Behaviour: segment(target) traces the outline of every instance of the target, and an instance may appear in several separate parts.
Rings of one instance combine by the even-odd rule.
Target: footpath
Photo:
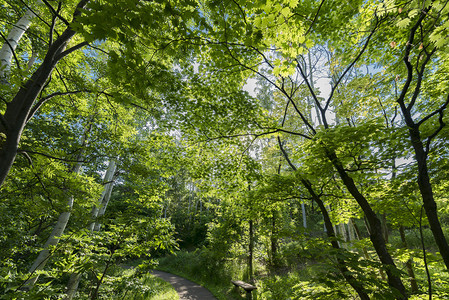
[[[203,287],[193,282],[181,277],[165,272],[156,270],[152,270],[150,273],[170,283],[175,289],[179,295],[180,300],[217,300],[210,291]]]

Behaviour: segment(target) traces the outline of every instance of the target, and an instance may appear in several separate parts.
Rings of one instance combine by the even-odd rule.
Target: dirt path
[[[150,273],[170,283],[175,289],[179,295],[180,300],[218,300],[212,294],[212,293],[205,288],[193,282],[179,276],[164,272],[156,270],[152,270]]]

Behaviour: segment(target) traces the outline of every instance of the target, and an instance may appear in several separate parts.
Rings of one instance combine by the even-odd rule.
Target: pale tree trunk
[[[351,245],[353,244],[351,242],[355,240],[356,239],[354,230],[353,225],[353,221],[351,217],[348,221],[347,225],[348,229],[347,232],[348,230],[348,241],[350,242],[350,246]]]
[[[357,240],[362,240],[362,238],[363,238],[359,229],[355,222],[351,219],[351,224],[354,230],[355,236]],[[368,261],[370,258],[369,254],[366,248],[367,247],[363,247],[362,249],[364,256]]]
[[[314,89],[313,73],[313,69],[311,59],[311,55],[309,50],[308,53],[309,66],[310,78],[310,84],[312,89]],[[315,111],[318,121],[318,122],[321,126],[323,122],[322,121],[318,106],[315,104],[313,100],[312,101],[313,105],[315,109]]]
[[[100,230],[100,223],[96,219],[104,215],[106,209],[109,202],[113,187],[113,180],[116,169],[116,163],[114,159],[111,159],[109,163],[108,168],[104,176],[103,182],[106,183],[105,187],[99,200],[98,204],[93,207],[91,212],[92,220],[88,227],[89,231],[93,232]],[[72,300],[78,288],[82,273],[72,273],[70,277],[69,281],[66,287],[66,294],[63,300]]]
[[[305,204],[303,203],[301,203],[302,216],[303,222],[303,227],[306,228],[307,228],[307,221],[306,217]]]
[[[8,82],[12,59],[15,51],[22,37],[27,30],[30,26],[35,15],[30,9],[27,9],[24,14],[14,26],[11,30],[7,37],[5,42],[0,50],[0,82],[5,84],[9,83]],[[38,1],[38,5],[43,2]]]
[[[341,237],[344,242],[347,241],[347,235],[345,225],[345,223],[341,223],[338,225]]]
[[[56,224],[38,256],[30,268],[28,272],[30,274],[30,278],[25,282],[23,286],[23,290],[30,290],[38,280],[40,274],[36,274],[37,271],[43,270],[48,260],[51,255],[51,247],[55,246],[59,243],[60,237],[64,232],[70,218],[72,207],[73,207],[74,199],[71,194],[68,199],[66,210],[65,212],[61,213]],[[81,155],[78,157],[78,161],[72,171],[74,174],[79,174],[82,166]]]
[[[36,61],[37,57],[37,53],[36,48],[35,50],[33,46],[31,55],[27,63],[27,66],[26,73],[29,72]]]
[[[104,193],[103,197],[100,201],[100,204],[98,208],[97,206],[98,212],[92,216],[96,218],[100,218],[104,215],[108,205],[112,191],[113,187],[113,179],[116,169],[116,163],[114,159],[112,159],[109,163],[107,173],[106,171],[105,178],[105,182],[107,182]],[[96,221],[94,226],[93,231],[99,231],[101,226],[100,222]]]

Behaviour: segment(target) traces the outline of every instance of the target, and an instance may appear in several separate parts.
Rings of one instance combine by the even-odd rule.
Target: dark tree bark
[[[413,67],[410,57],[413,47],[413,43],[423,43],[423,39],[422,34],[417,33],[424,25],[424,20],[428,15],[429,8],[424,9],[415,24],[411,29],[405,49],[403,60],[407,70],[407,75],[406,80],[397,101],[400,107],[405,122],[408,128],[410,140],[413,147],[418,168],[418,172],[417,181],[423,202],[423,206],[432,232],[435,240],[447,269],[449,269],[449,245],[443,232],[438,216],[437,207],[430,179],[427,160],[431,142],[443,128],[446,124],[443,120],[444,113],[449,103],[449,94],[444,103],[437,109],[430,113],[419,121],[413,120],[413,108],[420,94],[423,80],[425,79],[425,72],[428,64],[437,50],[436,48],[430,49],[431,44],[423,46],[422,53],[422,58]],[[427,138],[423,139],[420,128],[430,118],[438,116],[439,125]],[[406,105],[405,101],[406,97],[409,101]],[[414,38],[418,35],[418,41]],[[412,82],[414,87],[412,89]]]
[[[326,230],[326,233],[331,242],[332,247],[337,250],[340,249],[329,214],[321,198],[315,191],[312,186],[311,182],[303,178],[299,179],[303,185],[307,190],[319,207],[322,214]],[[343,276],[348,283],[357,293],[362,300],[368,300],[370,299],[367,292],[361,283],[355,278],[351,275],[343,259],[337,257],[337,267],[340,271]],[[297,171],[296,167],[290,160],[288,156],[283,147],[279,137],[278,138],[278,143],[284,157],[293,171]]]
[[[0,126],[0,135],[4,133],[4,137],[0,139],[0,187],[2,186],[11,168],[16,156],[19,142],[24,128],[32,114],[38,108],[33,105],[42,105],[43,103],[35,104],[36,100],[46,83],[49,79],[56,65],[61,59],[86,43],[81,44],[70,49],[66,50],[67,45],[76,33],[74,30],[68,27],[50,46],[45,58],[40,66],[19,90],[11,102],[8,103],[4,114],[1,119]],[[78,4],[74,14],[74,18],[80,14],[80,9],[84,7],[89,0],[81,0]]]
[[[249,246],[248,263],[249,281],[252,285],[254,282],[253,273],[253,261],[254,241],[253,222],[252,220],[249,220]]]
[[[311,195],[313,199],[317,204],[322,214],[326,229],[326,233],[331,242],[332,247],[335,249],[340,249],[340,247],[335,234],[331,220],[323,202],[319,196],[315,192],[312,187],[311,183],[307,180],[301,179],[301,181]],[[345,265],[345,261],[337,257],[338,267],[345,279],[351,286],[355,290],[362,300],[368,300],[370,299],[367,293],[362,284],[358,281],[350,274],[348,269]]]
[[[444,234],[438,217],[437,206],[434,197],[432,186],[429,176],[427,162],[427,153],[424,149],[420,136],[419,128],[409,128],[410,137],[415,151],[415,156],[418,166],[418,177],[417,179],[420,192],[422,197],[424,209],[432,232],[435,240],[447,269],[449,269],[449,245]]]
[[[359,190],[351,177],[347,173],[337,156],[335,152],[329,149],[324,149],[329,160],[330,160],[342,179],[343,183],[362,209],[369,225],[370,233],[370,239],[381,262],[385,267],[388,278],[388,284],[393,288],[400,292],[403,297],[400,299],[408,299],[406,291],[400,277],[395,274],[393,270],[397,268],[392,258],[387,249],[384,237],[382,231],[382,225],[380,220],[372,209],[370,204],[364,196]]]

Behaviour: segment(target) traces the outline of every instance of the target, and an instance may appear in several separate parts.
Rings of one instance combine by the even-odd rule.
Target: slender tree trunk
[[[357,225],[353,220],[352,221],[351,219],[355,234],[355,235],[358,240],[361,240],[362,238],[362,236],[360,230]],[[366,259],[370,259],[369,253],[368,252],[366,248],[367,247],[363,247],[362,251],[363,251],[364,256]]]
[[[407,77],[404,85],[397,100],[404,119],[409,131],[409,135],[414,151],[418,167],[418,176],[417,181],[423,202],[423,206],[432,232],[437,245],[446,267],[449,271],[449,245],[443,232],[438,217],[437,206],[435,201],[428,171],[428,166],[427,161],[429,144],[424,145],[420,130],[420,126],[424,124],[426,116],[417,124],[413,118],[414,107],[422,87],[422,81],[425,77],[426,65],[431,61],[436,49],[432,51],[425,51],[419,67],[412,65],[410,58],[411,52],[417,35],[421,41],[422,37],[419,33],[422,29],[422,24],[429,15],[428,13],[432,8],[431,4],[420,12],[419,16],[414,25],[410,30],[408,40],[405,47],[403,61],[407,70]],[[447,125],[443,120],[444,113],[449,103],[449,94],[446,101],[439,109],[432,112],[427,117],[434,115],[439,116],[438,120],[439,126],[428,138],[427,144]],[[409,103],[406,106],[405,97],[410,97]]]
[[[66,300],[72,300],[78,288],[80,280],[81,280],[82,273],[72,273],[70,276],[68,283],[66,287],[66,294],[63,299]]]
[[[412,293],[415,293],[419,291],[419,289],[416,280],[413,268],[413,260],[411,257],[408,261],[407,259],[406,266],[407,272],[409,276],[411,289]],[[408,245],[406,239],[404,228],[403,226],[400,226],[399,229],[400,234],[402,243],[404,248],[408,250]]]
[[[253,267],[253,261],[254,241],[253,222],[250,218],[249,223],[249,244],[248,263],[248,273],[250,283],[254,283],[253,272],[254,274]]]
[[[100,230],[100,223],[96,219],[104,215],[106,209],[109,202],[113,186],[113,179],[116,169],[116,163],[114,159],[111,159],[109,163],[107,171],[104,176],[103,182],[107,183],[106,184],[98,203],[98,204],[93,207],[91,212],[92,220],[88,227],[89,231],[93,232]],[[82,273],[72,273],[66,287],[66,294],[63,300],[72,300],[78,288]]]
[[[438,216],[437,205],[435,201],[432,186],[428,172],[427,157],[420,135],[419,129],[416,125],[415,128],[409,128],[411,141],[415,151],[415,156],[418,166],[418,185],[422,196],[424,209],[432,232],[435,240],[447,269],[449,269],[449,245],[442,229]]]
[[[332,247],[335,249],[340,249],[339,245],[336,239],[334,228],[325,205],[318,194],[316,194],[310,182],[304,178],[300,178],[301,182],[308,191],[312,198],[318,205],[322,214],[324,220],[325,230],[331,242]],[[370,299],[365,289],[361,283],[355,278],[351,274],[345,264],[344,260],[340,258],[337,258],[338,265],[337,266],[340,271],[342,275],[351,287],[356,291],[359,296],[361,300],[368,300]],[[279,137],[278,138],[278,143],[281,150],[286,160],[293,171],[297,171],[296,167],[290,160],[288,156],[283,147]]]
[[[341,235],[341,238],[344,240],[342,241],[347,241],[347,234],[345,226],[345,223],[340,223],[338,227],[339,227]]]
[[[306,213],[305,205],[302,201],[301,203],[302,216],[303,222],[303,227],[306,228],[307,228],[307,224]]]
[[[92,207],[91,214],[92,222],[88,228],[90,232],[94,231],[95,226],[97,217],[101,217],[104,213],[103,207],[106,207],[109,201],[110,195],[110,191],[112,191],[112,183],[114,172],[115,174],[116,166],[114,159],[109,162],[108,168],[104,176],[103,181],[105,185],[102,193],[97,204]]]
[[[278,240],[276,236],[277,235],[276,228],[276,216],[274,211],[273,211],[271,231],[270,241],[271,245],[271,265],[275,270],[278,264],[277,262],[278,252],[278,244],[277,246]]]
[[[104,196],[100,200],[99,207],[96,207],[96,214],[92,216],[96,218],[102,218],[100,217],[104,216],[106,210],[110,199],[113,188],[113,179],[116,169],[116,163],[114,159],[112,159],[109,163],[107,173],[106,171],[105,178],[105,182],[107,182],[105,189],[102,196]],[[94,226],[93,231],[99,231],[101,226],[100,222],[96,221]]]
[[[11,168],[16,156],[19,142],[24,128],[32,114],[34,104],[39,95],[53,71],[56,65],[69,52],[64,52],[68,44],[76,33],[69,26],[51,45],[41,65],[20,89],[12,100],[8,105],[0,123],[0,135],[6,135],[1,139],[0,150],[0,187],[2,186]],[[81,0],[78,4],[74,14],[75,17],[80,14],[79,9],[84,7],[89,0]]]
[[[72,207],[73,207],[74,199],[72,195],[70,195],[67,204],[66,211],[60,214],[59,218],[49,237],[43,247],[43,250],[39,254],[30,268],[28,272],[31,276],[23,285],[23,290],[30,290],[38,280],[39,276],[35,271],[43,270],[47,262],[51,255],[50,248],[57,245],[59,243],[60,237],[64,232],[70,218]],[[77,162],[73,170],[72,170],[74,174],[79,174],[82,164],[81,162]],[[82,155],[78,156],[78,161],[81,161]],[[83,143],[84,145],[85,141],[84,139]]]
[[[27,30],[30,26],[35,15],[30,9],[27,9],[24,14],[14,26],[11,30],[7,37],[7,39],[0,50],[0,83],[7,84],[9,80],[9,76],[10,72],[12,59],[15,51],[22,37]]]
[[[356,239],[353,225],[353,221],[351,217],[348,221],[347,225],[348,229],[348,234],[349,240],[350,242],[355,240]]]
[[[403,295],[402,299],[408,299],[406,291],[400,277],[392,271],[397,268],[390,254],[387,249],[385,241],[382,232],[381,222],[365,197],[361,193],[355,184],[353,180],[347,173],[335,153],[329,149],[325,149],[327,156],[334,166],[343,182],[346,187],[362,209],[368,222],[370,229],[370,239],[381,262],[385,267],[388,278],[388,282],[389,286],[399,291]]]
[[[74,197],[70,196],[68,201],[67,208],[69,211],[61,213],[56,224],[42,250],[30,268],[28,273],[33,274],[24,284],[23,290],[30,290],[34,285],[40,276],[34,273],[37,271],[42,270],[45,266],[50,256],[51,256],[50,247],[57,245],[59,243],[60,237],[64,232],[66,226],[69,220],[71,213],[70,211],[73,205],[73,198]]]
[[[332,247],[335,249],[340,249],[339,243],[338,243],[332,222],[324,204],[320,197],[316,194],[310,182],[302,178],[301,181],[311,195],[313,199],[318,205],[323,217],[327,235],[331,242]],[[370,299],[365,289],[362,284],[351,275],[343,260],[337,257],[338,267],[341,273],[345,279],[357,293],[362,300],[368,300]]]
[[[389,239],[388,225],[387,222],[386,213],[383,213],[382,216],[382,226],[384,238],[387,243],[388,243]]]

